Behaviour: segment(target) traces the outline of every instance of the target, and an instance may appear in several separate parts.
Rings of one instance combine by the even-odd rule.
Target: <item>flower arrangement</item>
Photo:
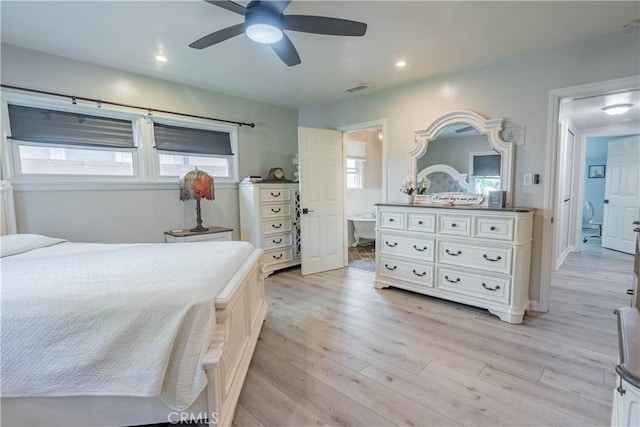
[[[420,182],[418,186],[414,187],[413,179],[411,176],[407,176],[404,181],[400,191],[405,194],[410,195],[418,194],[421,195],[426,193],[429,188],[431,183],[429,179],[425,176]]]

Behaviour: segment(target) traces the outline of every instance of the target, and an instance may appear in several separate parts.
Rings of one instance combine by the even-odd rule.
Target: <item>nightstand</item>
[[[200,232],[194,232],[187,230],[175,230],[164,232],[166,243],[193,242],[200,241],[232,241],[232,233],[233,229],[224,227],[209,227],[206,231]]]

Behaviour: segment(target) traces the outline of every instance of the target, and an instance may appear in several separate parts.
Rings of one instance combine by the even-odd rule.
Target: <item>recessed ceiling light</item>
[[[156,58],[155,59],[160,62],[166,62],[168,61],[167,57],[166,57],[162,55],[158,55],[154,57]]]
[[[607,114],[610,115],[618,115],[626,113],[633,105],[631,104],[617,104],[615,105],[607,106],[601,109]]]
[[[401,61],[396,62],[395,66],[398,68],[401,68],[406,67],[407,63],[407,62],[403,60],[399,60]]]

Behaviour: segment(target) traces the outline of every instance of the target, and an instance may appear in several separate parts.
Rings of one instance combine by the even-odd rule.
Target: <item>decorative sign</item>
[[[414,204],[434,204],[454,206],[455,205],[478,205],[482,203],[484,199],[482,195],[470,193],[452,192],[448,192],[446,193],[436,193],[428,195],[416,195],[414,199]]]

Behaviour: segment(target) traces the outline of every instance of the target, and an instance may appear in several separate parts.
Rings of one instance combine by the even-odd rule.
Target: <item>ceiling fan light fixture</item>
[[[272,44],[277,42],[281,40],[283,36],[283,33],[281,29],[273,25],[265,23],[255,23],[247,26],[245,31],[248,37],[252,40],[259,43],[266,44]]]
[[[615,104],[617,105],[613,105],[607,106],[601,109],[607,114],[610,115],[618,115],[626,113],[633,105],[631,104]]]

